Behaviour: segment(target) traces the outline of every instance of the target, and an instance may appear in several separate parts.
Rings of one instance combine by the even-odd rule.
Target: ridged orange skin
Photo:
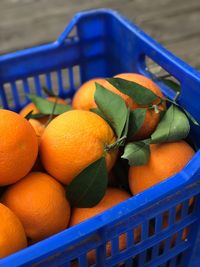
[[[34,130],[28,121],[16,113],[8,110],[0,109],[0,130],[1,134],[0,143],[0,186],[8,185],[16,182],[25,176],[31,169],[34,164],[37,157],[38,151],[38,141]]]
[[[98,83],[104,87],[105,79],[101,78],[94,78],[96,79],[92,79],[82,84],[78,90],[76,92],[72,100],[72,107],[75,109],[85,110],[89,110],[97,107],[94,98],[94,96],[96,88],[95,83]]]
[[[2,196],[2,203],[11,209],[18,217],[24,226],[25,232],[31,244],[44,239],[63,230],[67,228],[69,222],[70,216],[70,206],[67,199],[66,199],[64,187],[56,180],[50,176],[44,173],[38,172],[32,172],[15,184],[10,186],[4,193]]]
[[[78,224],[105,211],[110,208],[124,201],[125,201],[131,197],[128,193],[120,189],[116,188],[110,188],[112,187],[108,188],[105,195],[99,203],[95,206],[91,208],[74,208],[72,209],[72,213],[70,221],[70,227]],[[124,234],[119,237],[119,250],[123,250],[126,246],[126,235]],[[95,253],[92,251],[88,253],[87,257],[90,264],[94,264],[96,258]],[[111,244],[109,241],[106,245],[106,255],[109,256],[111,255]],[[135,237],[137,240],[140,234],[139,231]]]
[[[150,145],[150,156],[149,160],[145,165],[137,166],[131,166],[129,170],[129,186],[131,191],[133,195],[137,194],[168,178],[169,177],[174,175],[178,173],[191,159],[195,153],[191,146],[184,141],[178,141],[178,142],[158,144],[154,144]]]
[[[60,115],[50,122],[45,131],[41,139],[40,146],[40,154],[42,163],[46,170],[50,174],[64,184],[68,184],[82,171],[89,165],[100,158],[105,154],[108,171],[111,169],[114,164],[117,157],[117,150],[113,150],[110,152],[104,152],[105,146],[114,143],[116,140],[114,133],[110,126],[99,116],[92,112],[80,110],[71,110]]]
[[[109,90],[117,94],[122,97],[125,102],[127,106],[129,106],[132,111],[138,108],[146,108],[149,106],[143,106],[138,104],[129,96],[122,93],[117,89],[104,79],[100,78],[96,78],[98,79],[93,79],[83,84],[76,93],[72,101],[72,107],[75,109],[79,109],[88,110],[97,106],[94,100],[95,86],[95,82],[100,84]],[[134,135],[133,140],[141,140],[147,138],[152,134],[160,120],[160,113],[156,113],[153,109],[147,109],[145,119],[143,124],[139,131]],[[146,77],[142,75],[134,73],[123,73],[115,76],[116,77],[135,82],[147,88],[153,92],[157,95],[162,98],[163,95],[160,89],[153,81]],[[166,104],[164,100],[159,106],[159,109],[162,111],[166,109]],[[152,104],[160,104],[160,99],[158,97]]]
[[[0,203],[0,219],[1,217],[0,224],[0,259],[1,259],[18,251],[27,247],[27,241],[25,233],[22,224],[16,215],[8,208],[4,205]]]

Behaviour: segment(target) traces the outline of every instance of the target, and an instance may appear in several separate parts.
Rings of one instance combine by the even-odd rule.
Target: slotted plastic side
[[[91,20],[89,16],[83,19],[79,16],[75,16],[62,35],[53,43],[6,55],[0,56],[0,87],[1,105],[6,108],[16,111],[20,110],[23,106],[27,104],[29,100],[24,95],[31,92],[40,96],[43,95],[42,86],[52,90],[61,97],[66,98],[71,98],[75,91],[86,78],[96,76],[108,76],[107,70],[106,45],[105,32],[108,13],[100,13],[100,15]],[[87,31],[83,29],[82,24],[87,26]],[[70,32],[74,32],[75,36],[70,36]],[[89,39],[87,32],[91,34]]]
[[[23,106],[27,104],[29,100],[25,96],[29,93],[34,93],[40,96],[44,95],[41,87],[45,87],[52,90],[61,97],[66,98],[72,96],[75,90],[80,84],[80,76],[78,60],[78,49],[75,44],[71,48],[75,54],[73,60],[69,63],[68,53],[70,53],[69,47],[65,47],[65,50],[60,49],[53,44],[51,49],[47,52],[42,50],[35,55],[31,53],[27,55],[16,56],[16,58],[9,60],[0,60],[0,93],[3,107],[16,111],[20,110]],[[63,51],[67,50],[67,52]]]

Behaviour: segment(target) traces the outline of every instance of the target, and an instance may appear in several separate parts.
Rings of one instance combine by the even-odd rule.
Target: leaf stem
[[[44,94],[45,92],[47,96],[50,97],[57,97],[51,89],[47,89],[44,85],[42,88],[42,89],[44,92]]]
[[[49,124],[53,117],[56,106],[57,105],[58,97],[56,97],[55,100],[53,107],[52,112],[49,117],[49,118],[45,124],[45,127]]]
[[[180,92],[177,92],[173,100],[174,100],[175,103],[178,98],[180,94]]]
[[[176,106],[180,107],[180,106],[175,100],[178,98],[176,97],[172,100],[168,98],[165,98],[165,102],[166,101],[175,105]]]
[[[149,139],[145,139],[141,141],[143,142],[147,145],[151,144],[151,140],[152,142],[151,138],[147,138]]]
[[[108,145],[105,146],[104,151],[106,152],[110,152],[108,151],[114,150],[118,148],[122,145],[123,145],[125,141],[127,138],[127,136],[125,135],[120,138],[118,139],[117,140],[115,143]]]
[[[31,118],[33,111],[32,109],[31,111],[26,114],[24,118],[28,120]]]
[[[159,106],[162,105],[162,104],[165,99],[162,98],[158,96],[158,97],[160,100],[161,101],[157,104],[153,104],[148,107],[149,110],[151,110],[151,109],[155,111],[155,113],[159,113],[159,111],[163,111],[159,109]]]

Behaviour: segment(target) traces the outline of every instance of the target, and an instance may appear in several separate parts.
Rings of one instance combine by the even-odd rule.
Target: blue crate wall
[[[195,235],[199,226],[198,218],[199,216],[199,182],[195,182],[186,186],[177,188],[171,192],[166,194],[157,201],[148,201],[143,208],[137,202],[138,200],[142,201],[142,196],[131,199],[110,210],[100,217],[93,218],[90,222],[84,223],[61,233],[53,237],[39,243],[27,249],[27,254],[24,249],[17,257],[13,256],[2,261],[2,265],[0,260],[0,266],[9,266],[13,257],[17,264],[16,257],[21,263],[26,262],[26,264],[20,266],[50,266],[88,266],[87,253],[91,250],[95,250],[96,254],[96,262],[89,262],[95,266],[120,266],[149,267],[164,267],[175,266],[188,267],[192,253],[193,244]],[[119,239],[121,235],[125,235],[126,241],[126,246],[119,252]],[[99,223],[99,219],[103,222],[108,221],[105,225],[96,230],[89,233],[88,226],[92,228]],[[117,210],[121,212],[121,216],[111,222],[112,213]],[[111,242],[111,254],[106,257],[106,253],[105,249],[108,242]],[[136,239],[136,233],[135,229],[141,229],[141,235]],[[159,185],[152,189],[148,193],[152,193],[159,189]],[[76,242],[69,240],[76,233],[77,238]],[[163,224],[163,219],[167,219],[167,224]],[[172,181],[168,181],[168,184],[174,185]],[[191,206],[191,197],[195,197],[193,200]],[[186,228],[188,232],[184,234]],[[135,211],[130,210],[134,207]],[[190,265],[196,267],[197,265]]]
[[[116,74],[123,72],[139,72],[139,65],[144,64],[144,58],[140,54],[140,45],[138,42],[138,37],[132,34],[129,28],[125,28],[123,24],[118,20],[114,17],[104,13],[98,16],[94,14],[89,17],[81,19],[77,24],[77,30],[79,38],[81,42],[81,53],[82,57],[81,68],[81,77],[83,82],[95,77],[110,77]]]
[[[79,67],[80,58],[78,45],[78,41],[72,37],[67,42],[60,45],[56,42],[49,45],[45,45],[38,48],[32,49],[30,54],[30,48],[22,52],[13,53],[12,56],[6,55],[0,57],[0,95],[3,106],[12,110],[17,111],[29,102],[28,98],[21,100],[20,94],[21,95],[33,92],[39,95],[43,95],[42,86],[52,89],[57,88],[57,93],[63,97],[71,97],[73,94],[76,86],[81,84],[75,84],[74,77],[74,69]],[[11,104],[8,97],[12,97],[15,101]],[[69,84],[66,88],[64,85],[64,80]],[[53,74],[57,84],[53,84]],[[21,83],[20,87],[18,86],[19,82]],[[41,75],[43,79],[42,83]],[[65,75],[62,73],[65,72]]]
[[[57,93],[62,97],[72,97],[75,91],[79,85],[90,78],[99,77],[107,77],[112,75],[108,67],[107,46],[106,29],[109,15],[103,13],[98,16],[91,16],[80,18],[77,22],[72,22],[58,39],[58,40],[53,43],[30,49],[28,49],[0,57],[0,94],[3,107],[17,111],[29,102],[28,98],[26,98],[22,101],[19,93],[24,94],[32,92],[36,93],[38,95],[43,95],[42,86],[52,89],[57,88]],[[57,83],[56,85],[52,83],[52,73],[55,73]],[[63,84],[65,79],[69,80],[67,88]],[[75,31],[75,36],[69,36],[70,31]],[[45,81],[41,82],[41,76],[45,76]],[[67,74],[63,75],[63,70],[67,70]],[[16,100],[13,104],[10,97]],[[21,87],[18,86],[19,82],[23,83]],[[74,68],[77,69],[75,74]]]
[[[80,19],[77,24],[77,32],[79,37],[81,48],[81,58],[80,67],[81,77],[81,81],[84,82],[92,78],[99,77],[108,77],[112,75],[108,64],[110,59],[110,55],[108,54],[107,47],[107,28],[109,20],[109,15],[103,13],[98,16],[93,15],[86,17]]]
[[[114,17],[109,17],[109,20],[107,30],[107,47],[108,51],[107,52],[109,60],[108,67],[112,75],[115,75],[119,73],[126,72],[133,72],[140,73],[140,66],[145,63],[143,53],[141,53],[141,49],[140,44],[136,35],[133,35],[131,31],[128,27],[124,29],[124,25]]]

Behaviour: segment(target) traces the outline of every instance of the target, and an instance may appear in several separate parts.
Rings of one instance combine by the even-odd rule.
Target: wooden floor
[[[193,66],[200,69],[200,0],[102,0],[75,0],[71,1],[63,0],[0,0],[0,54],[55,40],[65,27],[76,12],[87,9],[105,7],[117,10],[139,25],[141,28],[174,53]]]

